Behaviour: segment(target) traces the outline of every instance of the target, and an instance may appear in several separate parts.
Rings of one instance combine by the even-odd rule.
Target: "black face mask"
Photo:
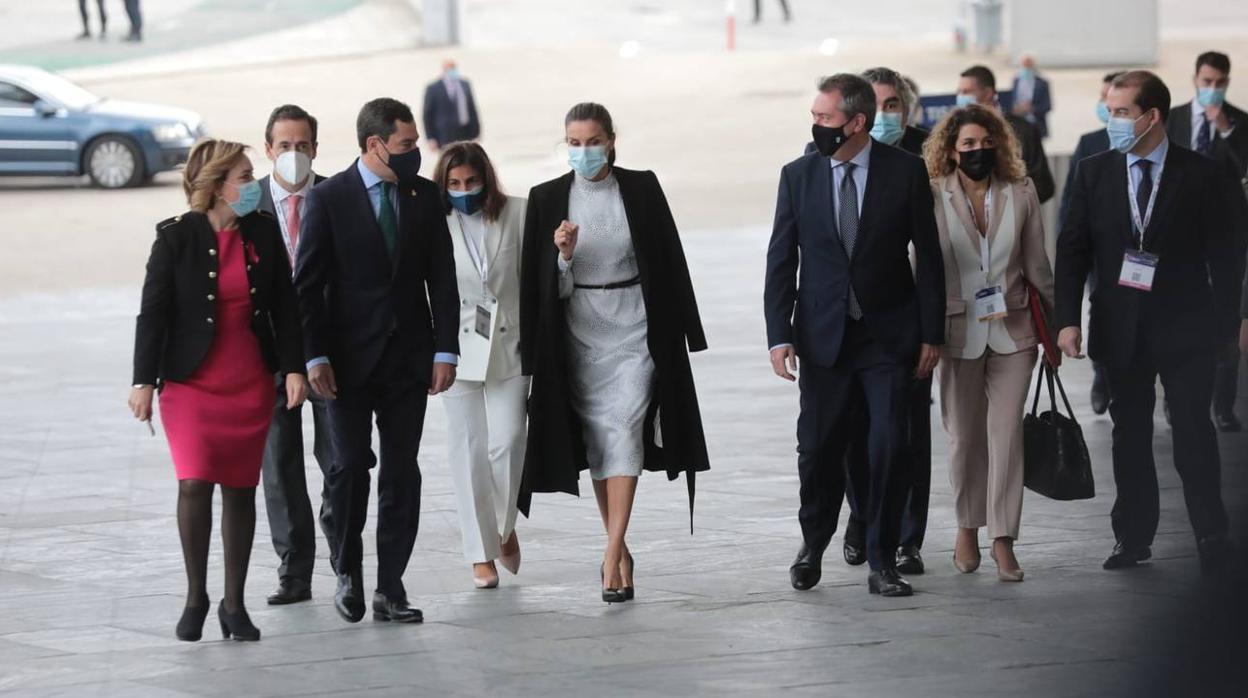
[[[814,124],[812,128],[812,136],[818,152],[822,155],[828,157],[832,156],[848,139],[844,132],[844,126],[830,127]]]
[[[390,153],[383,143],[383,149],[389,154],[389,159],[386,164],[401,184],[410,184],[416,180],[421,166],[422,158],[420,149],[416,147],[406,153]]]
[[[981,181],[988,177],[994,170],[996,166],[996,148],[982,148],[980,149],[960,152],[960,161],[958,167],[965,175],[974,181]]]

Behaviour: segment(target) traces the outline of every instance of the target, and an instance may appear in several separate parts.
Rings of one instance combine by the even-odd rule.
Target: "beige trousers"
[[[1037,355],[1035,348],[1001,356],[988,349],[979,359],[960,359],[943,357],[938,369],[943,423],[949,438],[949,469],[958,525],[963,528],[987,527],[990,538],[1018,538],[1024,481],[1022,420]]]

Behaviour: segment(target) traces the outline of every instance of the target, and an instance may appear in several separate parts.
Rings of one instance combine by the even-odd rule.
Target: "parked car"
[[[133,186],[150,180],[157,173],[174,169],[184,163],[193,143],[204,134],[201,116],[191,111],[163,106],[119,101],[100,97],[62,77],[35,67],[0,64],[0,176],[89,176],[95,185],[111,189]]]

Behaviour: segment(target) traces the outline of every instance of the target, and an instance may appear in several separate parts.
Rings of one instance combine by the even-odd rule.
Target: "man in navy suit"
[[[887,596],[909,596],[913,590],[895,567],[902,515],[912,474],[906,439],[912,380],[929,376],[936,365],[944,335],[945,285],[931,190],[922,160],[870,137],[877,107],[872,84],[858,75],[840,74],[822,79],[812,107],[812,132],[817,149],[786,165],[781,173],[773,232],[768,252],[764,302],[772,368],[779,377],[800,382],[801,402],[798,430],[802,547],[790,570],[790,583],[799,591],[813,587],[820,580],[822,555],[834,533],[845,486],[844,455],[851,438],[853,409],[865,410],[868,417],[867,559],[870,566],[869,591]],[[915,248],[915,268],[911,267],[909,245]],[[801,356],[800,380],[793,377]]]
[[[480,122],[473,92],[469,82],[460,76],[456,63],[452,59],[443,62],[443,74],[441,78],[429,84],[424,92],[423,117],[428,144],[435,150],[453,142],[465,140],[474,140],[480,137]]]
[[[458,350],[459,304],[452,247],[439,192],[434,183],[419,176],[418,132],[411,110],[401,102],[383,97],[363,105],[356,122],[361,157],[346,169],[313,188],[307,199],[295,275],[303,319],[305,348],[313,388],[328,401],[334,460],[328,476],[337,552],[335,608],[347,621],[358,622],[364,614],[361,535],[367,518],[371,468],[378,462],[371,448],[374,415],[380,436],[377,531],[378,581],[371,605],[377,620],[420,623],[424,614],[409,606],[402,580],[417,534],[422,483],[417,458],[428,396],[445,391],[454,381]]]
[[[1020,68],[1013,81],[1012,87],[1013,101],[1013,112],[1033,124],[1041,139],[1048,137],[1047,116],[1053,107],[1049,82],[1037,74],[1034,57],[1026,55],[1021,58]]]

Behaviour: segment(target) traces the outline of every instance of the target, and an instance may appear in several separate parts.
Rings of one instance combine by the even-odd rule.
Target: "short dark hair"
[[[877,107],[874,90],[871,83],[864,77],[848,73],[841,73],[821,78],[818,84],[819,92],[827,93],[835,90],[841,94],[841,101],[839,108],[850,119],[859,114],[865,115],[865,126],[868,130],[873,126]]]
[[[454,168],[466,165],[477,171],[482,176],[484,204],[482,210],[486,219],[491,222],[497,221],[506,202],[506,197],[500,185],[494,168],[487,154],[478,143],[467,141],[453,142],[444,148],[435,169],[434,181],[442,192],[444,213],[449,214],[453,208],[446,190],[450,172]]]
[[[1138,88],[1138,92],[1135,98],[1135,103],[1143,113],[1151,109],[1157,109],[1163,123],[1167,120],[1170,108],[1171,98],[1170,91],[1162,80],[1152,72],[1143,70],[1127,71],[1116,78],[1112,84],[1112,88]]]
[[[1195,71],[1198,72],[1202,66],[1207,65],[1225,74],[1229,74],[1231,69],[1230,59],[1226,54],[1214,51],[1209,51],[1201,54],[1196,58]]]
[[[608,138],[614,140],[616,135],[613,124],[613,118],[605,106],[592,102],[583,102],[575,105],[568,111],[565,117],[565,128],[574,121],[593,121],[599,124]],[[608,157],[608,165],[613,167],[616,157],[615,149],[613,146]]]
[[[1124,74],[1127,71],[1114,71],[1106,74],[1103,78],[1103,83],[1111,83],[1120,76]]]
[[[298,105],[286,104],[273,109],[268,120],[265,131],[266,144],[273,145],[272,131],[276,122],[285,120],[300,121],[306,121],[310,126],[312,144],[316,144],[318,137],[318,120]]]
[[[395,122],[400,121],[404,123],[416,123],[410,107],[402,102],[391,98],[377,98],[366,103],[361,109],[357,118],[357,139],[361,152],[365,151],[368,138],[375,135],[386,142],[397,130]]]
[[[983,65],[973,65],[962,72],[959,77],[971,78],[975,80],[981,90],[985,88],[996,90],[996,82],[994,73],[987,67]]]

